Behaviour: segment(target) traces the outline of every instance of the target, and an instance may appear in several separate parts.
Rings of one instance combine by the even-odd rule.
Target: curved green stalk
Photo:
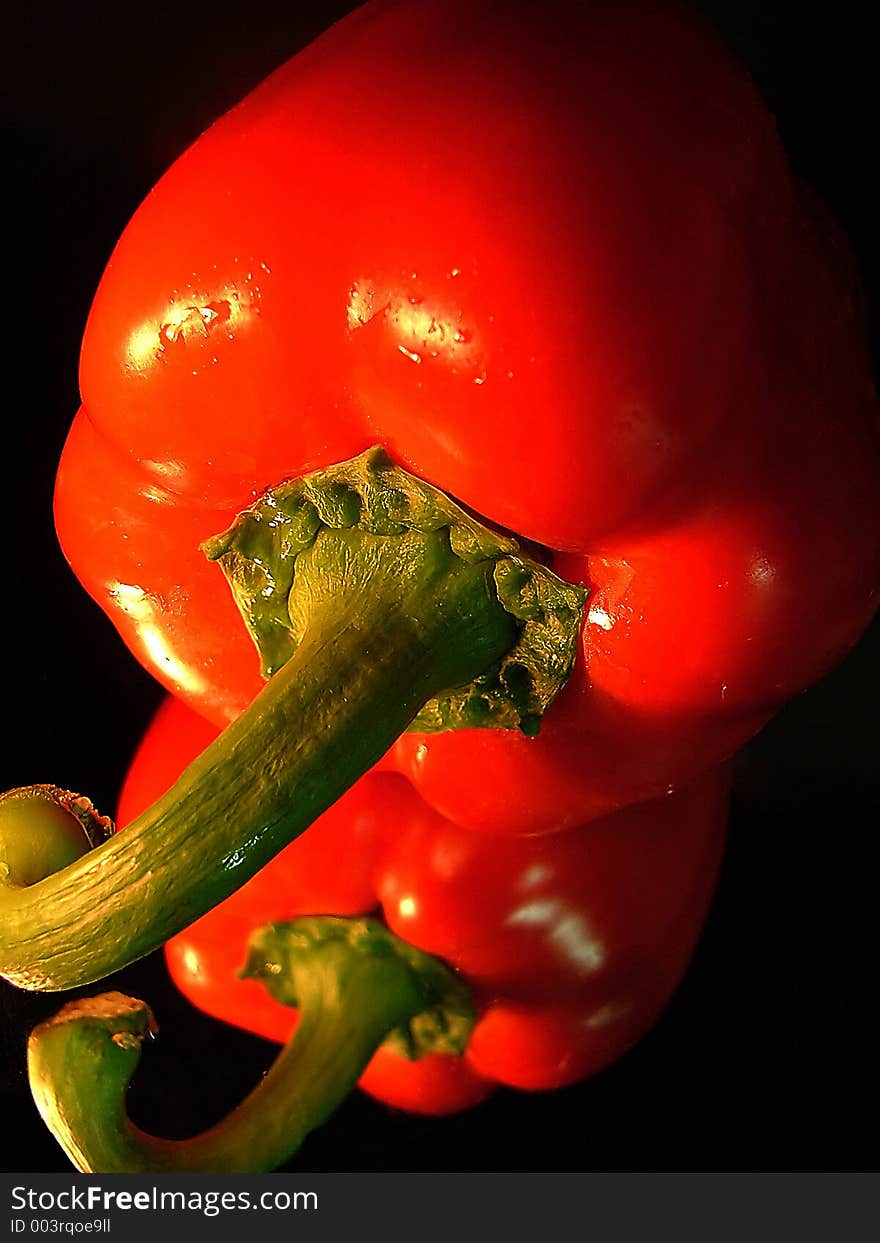
[[[354,1086],[376,1049],[392,1034],[405,1038],[417,1056],[431,1050],[463,1052],[474,1016],[467,990],[441,963],[401,942],[376,921],[319,917],[263,928],[252,941],[246,974],[262,978],[276,999],[299,1006],[301,1015],[294,1035],[255,1090],[219,1124],[192,1139],[177,1141],[154,1137],[137,1128],[126,1115],[125,1093],[138,1064],[144,1039],[156,1029],[147,1005],[117,992],[71,1003],[32,1032],[27,1050],[31,1088],[41,1115],[77,1169],[87,1172],[260,1172],[274,1169],[294,1155],[308,1133],[324,1122]]]
[[[538,718],[568,677],[574,655],[585,593],[518,555],[514,543],[487,530],[438,492],[393,466],[382,453],[374,452],[270,492],[207,549],[224,568],[271,677],[251,706],[191,764],[170,791],[132,824],[55,872],[28,860],[27,839],[38,852],[43,828],[26,814],[45,805],[39,787],[7,796],[0,807],[0,887],[0,975],[25,988],[59,990],[97,980],[154,949],[237,889],[310,824],[384,754],[406,727],[515,726],[534,733]]]

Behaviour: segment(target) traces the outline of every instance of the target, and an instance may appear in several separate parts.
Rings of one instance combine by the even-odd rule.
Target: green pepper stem
[[[464,995],[462,986],[442,964],[406,946],[374,921],[324,918],[298,921],[261,930],[251,951],[249,973],[274,982],[273,993],[294,994],[301,1013],[296,1031],[261,1082],[223,1121],[194,1138],[181,1141],[154,1137],[137,1128],[126,1115],[125,1093],[139,1063],[143,1039],[156,1029],[146,1004],[116,992],[71,1003],[31,1033],[28,1050],[30,1085],[41,1115],[76,1168],[85,1172],[263,1172],[283,1164],[296,1152],[309,1132],[325,1121],[355,1085],[374,1052],[390,1033]]]
[[[461,566],[418,608],[409,593],[399,593],[400,572],[390,565],[381,577],[376,566],[368,589],[319,606],[295,655],[270,681],[249,709],[195,760],[168,793],[122,832],[56,873],[28,886],[7,883],[0,891],[0,971],[16,985],[55,991],[97,980],[154,949],[234,891],[299,834],[385,753],[427,700],[439,690],[462,683],[503,654],[513,640],[513,621],[490,596],[485,566]]]
[[[516,545],[481,526],[441,495],[373,453],[289,486],[270,495],[214,542],[209,554],[222,561],[252,632],[267,629],[269,647],[285,649],[266,686],[245,712],[194,761],[168,793],[124,830],[52,874],[23,860],[21,848],[0,876],[0,974],[21,987],[56,991],[96,981],[153,950],[232,893],[305,829],[388,750],[395,740],[430,705],[438,728],[496,717],[506,727],[511,709],[529,724],[564,683],[573,657],[585,593],[512,553]],[[16,809],[16,840],[41,841],[41,826],[21,827],[29,799],[15,796],[6,801]],[[9,826],[0,803],[0,861]],[[529,667],[533,649],[539,654],[534,675]]]

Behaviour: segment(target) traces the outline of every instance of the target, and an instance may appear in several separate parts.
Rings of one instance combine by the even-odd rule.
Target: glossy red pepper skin
[[[405,940],[444,959],[463,974],[473,988],[480,1015],[464,1058],[436,1054],[413,1063],[384,1048],[372,1059],[360,1086],[392,1105],[428,1113],[446,1113],[476,1103],[498,1082],[526,1089],[549,1089],[577,1081],[616,1059],[653,1024],[686,968],[712,896],[723,844],[728,774],[716,769],[683,791],[551,837],[495,839],[460,828],[431,809],[398,774],[372,773],[361,780],[311,828],[239,891],[167,945],[171,974],[184,993],[204,1011],[274,1040],[285,1041],[295,1024],[293,1012],[272,1001],[259,983],[237,979],[247,939],[256,926],[306,913],[362,914],[380,908],[387,925]],[[177,701],[167,700],[133,762],[122,797],[119,822],[126,824],[163,791],[216,731]]]
[[[713,35],[676,4],[628,2],[579,5],[410,0],[366,5],[289,63],[202,137],[172,168],[138,212],[115,251],[88,321],[81,368],[83,402],[58,473],[58,531],[73,568],[140,658],[170,690],[219,725],[237,714],[260,687],[256,658],[217,570],[204,563],[197,546],[268,485],[382,442],[398,461],[516,534],[541,545],[556,570],[593,588],[576,671],[536,741],[502,731],[403,737],[385,764],[406,774],[426,800],[456,822],[491,833],[553,832],[683,784],[739,747],[785,699],[826,672],[858,637],[876,607],[880,564],[876,407],[845,248],[792,178],[770,117],[745,74]]]

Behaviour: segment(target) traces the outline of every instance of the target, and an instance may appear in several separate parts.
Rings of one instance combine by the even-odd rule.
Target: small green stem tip
[[[52,785],[35,785],[10,791],[0,796],[0,882],[21,887],[31,886],[60,870],[109,839],[113,833],[113,822],[98,813],[87,798]]]
[[[229,531],[208,543],[207,555],[219,561],[262,657],[268,683],[246,711],[192,763],[168,793],[123,831],[82,854],[77,829],[65,856],[62,829],[45,827],[46,800],[34,790],[14,793],[0,808],[0,975],[23,987],[58,991],[100,979],[154,949],[231,894],[304,830],[385,753],[406,728],[513,727],[531,735],[573,668],[586,592],[519,554],[515,542],[486,528],[441,493],[393,465],[380,449],[274,489],[238,518]]]
[[[275,999],[301,1009],[295,1034],[253,1092],[220,1123],[192,1139],[177,1141],[154,1137],[138,1129],[126,1115],[125,1093],[139,1062],[142,1044],[157,1028],[146,1004],[115,992],[71,1003],[32,1032],[27,1056],[32,1092],[41,1115],[77,1170],[87,1172],[262,1172],[278,1167],[295,1153],[309,1132],[325,1121],[354,1086],[377,1048],[388,1039],[411,1058],[435,1051],[463,1053],[475,1015],[467,987],[440,962],[402,942],[375,920],[313,917],[260,929],[251,940],[245,974],[262,980]]]

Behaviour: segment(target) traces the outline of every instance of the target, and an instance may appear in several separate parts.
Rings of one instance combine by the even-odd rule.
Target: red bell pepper
[[[159,1140],[132,1127],[125,1115],[124,1094],[154,1020],[144,1004],[116,993],[72,1003],[31,1034],[29,1064],[34,1097],[47,1123],[78,1168],[91,1171],[260,1170],[286,1160],[354,1084],[395,1107],[442,1115],[479,1103],[500,1083],[527,1090],[558,1088],[596,1072],[625,1052],[656,1020],[688,964],[712,896],[725,836],[728,772],[712,769],[678,793],[625,809],[576,829],[551,836],[495,838],[459,827],[435,812],[397,773],[369,773],[248,883],[167,944],[171,976],[191,1001],[210,1014],[287,1045],[267,1077],[227,1119],[191,1141]],[[160,797],[217,731],[177,700],[168,699],[146,735],[127,778],[118,812],[121,829]],[[428,955],[440,955],[456,974],[451,977]],[[352,919],[376,911],[381,921]],[[330,910],[337,918],[304,919]],[[398,979],[402,954],[407,977]]]
[[[82,352],[82,406],[62,461],[56,500],[59,535],[75,571],[142,661],[172,692],[220,725],[237,715],[261,686],[254,655],[221,579],[198,548],[266,487],[382,442],[397,461],[529,542],[566,578],[592,588],[576,671],[537,741],[506,731],[404,735],[387,762],[454,821],[492,833],[553,831],[678,785],[739,747],[785,699],[829,670],[862,631],[878,602],[876,405],[844,247],[789,171],[770,117],[744,72],[703,24],[675,4],[412,3],[368,5],[334,27],[208,131],[169,171],[126,229],[96,296]]]
[[[312,914],[362,915],[378,910],[388,927],[407,942],[450,963],[473,988],[479,1016],[463,1057],[442,1053],[409,1061],[395,1049],[381,1048],[360,1080],[362,1088],[392,1105],[428,1113],[450,1113],[483,1098],[495,1082],[535,1091],[573,1083],[618,1057],[651,1026],[684,972],[708,909],[723,847],[728,773],[715,769],[680,792],[549,838],[494,838],[462,829],[432,810],[398,774],[370,773],[248,883],[167,945],[171,976],[192,1002],[212,1015],[278,1042],[287,1041],[295,1027],[294,1015],[253,980],[239,978],[249,934],[260,924]],[[132,764],[120,801],[118,824],[127,825],[172,784],[188,762],[210,742],[216,730],[176,700],[163,705]]]

